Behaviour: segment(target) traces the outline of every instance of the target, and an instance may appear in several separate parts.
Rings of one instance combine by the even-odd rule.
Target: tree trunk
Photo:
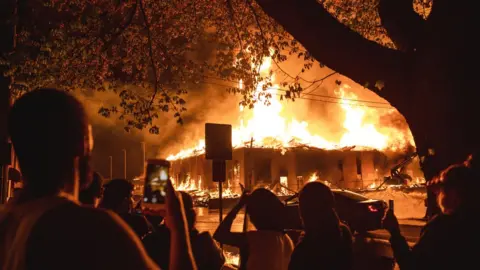
[[[407,40],[406,44],[414,44],[415,50],[396,51],[387,49],[363,38],[337,21],[315,0],[256,0],[265,12],[279,23],[300,42],[317,60],[362,85],[367,84],[370,89],[386,99],[404,115],[411,129],[422,163],[422,169],[428,181],[451,164],[464,161],[469,154],[480,149],[480,128],[476,127],[476,117],[480,91],[476,90],[477,66],[479,62],[479,45],[475,38],[477,31],[475,19],[476,9],[452,0],[436,0],[428,20],[423,23],[422,35],[407,35],[408,24],[396,25],[398,32],[397,41],[402,39]],[[381,92],[374,88],[376,81],[383,81],[385,86]],[[399,8],[398,13],[406,11]],[[399,17],[391,15],[393,19]]]
[[[414,50],[417,45],[416,43],[425,30],[426,23],[413,9],[412,0],[380,0],[378,10],[381,20],[382,26],[386,29],[389,36],[399,50],[406,52],[410,52]]]

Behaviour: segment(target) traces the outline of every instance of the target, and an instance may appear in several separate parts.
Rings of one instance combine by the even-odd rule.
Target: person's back
[[[10,242],[3,242],[5,248],[9,250],[0,261],[4,262],[3,269],[136,269],[148,269],[156,266],[150,261],[137,237],[119,217],[98,209],[81,207],[74,201],[67,198],[57,197],[50,197],[17,204],[12,203],[9,207],[12,211],[7,214],[0,226],[0,235],[14,236]]]
[[[290,258],[293,248],[293,244],[289,236],[284,232],[283,219],[285,212],[285,205],[270,191],[264,188],[260,188],[253,191],[250,195],[244,193],[240,199],[238,204],[231,210],[219,226],[214,234],[214,238],[221,243],[237,247],[240,249],[241,259],[241,269],[253,270],[262,269],[266,269],[279,270],[288,269]],[[256,229],[255,231],[244,232],[240,233],[236,232],[231,232],[231,227],[236,216],[240,210],[244,205],[252,223]]]
[[[352,237],[349,228],[340,222],[335,210],[335,203],[333,194],[329,187],[320,182],[312,182],[305,185],[299,193],[299,205],[302,221],[305,229],[305,233],[295,248],[290,261],[289,270],[318,269],[330,269],[347,270],[352,269],[353,260],[352,241]]]
[[[352,242],[352,237],[349,229],[345,225],[341,225],[341,238],[328,239],[328,237],[321,238],[314,237],[302,236],[292,255],[291,262],[288,269],[331,269],[344,270],[351,269],[352,265],[352,261],[348,254],[351,254]]]
[[[217,270],[221,269],[225,261],[221,250],[215,242],[209,232],[203,232],[199,233],[196,229],[190,232],[190,240],[191,242],[193,255],[196,263],[199,270]],[[161,224],[156,231],[146,236],[142,241],[147,251],[153,260],[163,269],[168,269],[169,262],[169,258],[168,254],[170,249],[170,233],[167,227]]]
[[[30,92],[17,99],[10,112],[9,121],[9,130],[12,143],[18,158],[23,177],[24,187],[20,194],[6,204],[0,214],[0,268],[4,270],[45,269],[156,269],[157,267],[146,254],[138,239],[117,216],[104,211],[88,208],[82,208],[77,201],[79,186],[88,184],[90,172],[88,162],[92,146],[91,134],[83,106],[72,96],[62,91],[51,89],[43,89]]]
[[[261,231],[251,231],[247,232],[249,254],[246,269],[251,270],[271,269],[274,270],[287,270],[293,250],[293,243],[289,236],[283,232],[275,231],[259,230]]]

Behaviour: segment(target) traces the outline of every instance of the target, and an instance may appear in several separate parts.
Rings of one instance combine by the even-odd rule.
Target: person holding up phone
[[[17,155],[25,186],[21,193],[8,202],[0,212],[0,270],[50,269],[125,269],[129,270],[160,269],[147,255],[139,239],[121,218],[109,211],[81,206],[78,201],[79,186],[87,184],[90,173],[89,160],[93,145],[93,139],[86,111],[80,102],[73,96],[62,90],[50,89],[39,89],[27,93],[17,99],[11,109],[8,121],[11,141]],[[170,256],[170,270],[187,270],[196,269],[186,228],[186,221],[181,199],[176,194],[171,183],[166,181],[166,202],[167,224],[172,232],[172,246]]]
[[[161,211],[165,209],[166,195],[166,189],[169,178],[170,163],[166,160],[156,159],[149,159],[147,162],[145,182],[144,186],[143,207],[149,210],[157,211]]]
[[[478,245],[480,237],[476,230],[480,227],[480,221],[478,217],[480,210],[477,193],[480,189],[479,174],[472,169],[469,161],[465,164],[459,164],[453,165],[443,171],[437,179],[432,181],[429,187],[438,194],[438,200],[442,213],[429,221],[424,228],[418,241],[411,249],[405,238],[401,235],[400,226],[393,210],[393,205],[387,210],[383,223],[385,229],[391,234],[390,241],[395,259],[402,270],[417,269],[474,269],[478,262]]]
[[[238,203],[227,215],[219,225],[214,234],[214,239],[223,244],[233,246],[240,249],[241,257],[241,269],[254,270],[261,270],[265,269],[274,270],[287,270],[291,255],[293,251],[293,243],[289,236],[284,231],[283,217],[285,216],[285,207],[275,194],[264,188],[258,188],[250,194],[244,191]],[[256,230],[241,232],[232,232],[231,229],[233,222],[237,215],[244,206],[249,217]]]

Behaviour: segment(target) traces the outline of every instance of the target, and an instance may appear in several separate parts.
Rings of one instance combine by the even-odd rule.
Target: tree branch
[[[389,36],[397,48],[402,51],[407,52],[414,50],[423,31],[425,26],[425,20],[413,10],[413,5],[412,0],[380,0],[378,10],[383,27],[386,29]]]
[[[239,43],[241,51],[243,52],[243,50],[244,50],[242,41],[241,36],[236,25],[235,19],[233,6],[232,5],[231,0],[227,0],[226,5],[227,3],[227,7],[230,17],[231,17],[232,25],[236,33]]]
[[[375,91],[374,85],[381,81],[385,86],[382,91],[376,91],[381,96],[388,100],[399,109],[409,109],[404,99],[406,90],[409,90],[405,85],[408,69],[410,62],[408,55],[398,51],[385,48],[363,37],[339,22],[333,17],[315,0],[256,0],[266,13],[277,21],[317,59],[334,70]]]
[[[105,33],[100,33],[94,37],[93,38],[90,42],[74,51],[70,54],[72,55],[71,59],[77,59],[83,52],[89,48],[94,44],[105,37]],[[132,8],[132,13],[130,13],[126,23],[119,27],[119,31],[118,31],[113,34],[115,36],[110,39],[109,43],[113,43],[114,39],[123,33],[128,27],[132,22],[137,9],[137,2],[139,1],[136,1]],[[110,14],[107,12],[100,14],[99,18],[100,20],[105,19],[108,15],[112,15],[117,13],[124,5],[123,4],[118,7]],[[83,38],[84,38],[88,37],[87,33],[84,33]]]
[[[147,34],[149,51],[149,56],[152,68],[152,70],[154,78],[154,93],[153,93],[148,106],[146,109],[149,115],[150,115],[150,110],[152,106],[158,92],[158,83],[157,68],[155,62],[153,50],[151,31],[150,25],[143,5],[143,1],[142,0],[138,0],[141,13],[144,20],[146,30]],[[165,96],[169,101],[176,113],[180,113],[176,106],[173,102],[169,97],[167,92],[162,88],[162,91]]]
[[[260,19],[253,6],[251,0],[246,0],[246,2],[253,15],[263,40],[264,47],[268,50],[268,42],[260,22]],[[314,84],[315,83],[319,81],[323,81],[323,79],[312,81],[307,80],[297,75],[298,76],[293,76],[284,70],[276,60],[274,57],[270,57],[279,70],[286,76],[294,80],[296,80],[300,79],[308,83]],[[273,37],[271,39],[272,43],[273,42],[276,44]],[[279,47],[278,45],[275,46]]]
[[[110,47],[120,35],[122,35],[127,28],[131,25],[135,16],[135,15],[137,12],[138,1],[136,1],[132,8],[132,10],[127,19],[125,23],[119,27],[119,30],[115,33],[112,36],[109,41],[105,43],[103,47],[103,51],[105,51],[109,49]]]
[[[315,84],[315,83],[320,82],[317,86],[308,92],[304,93],[302,93],[302,96],[308,95],[312,93],[319,87],[323,84],[324,80],[338,73],[335,71],[334,71],[323,77],[319,79],[317,79],[311,82],[310,86],[305,87],[303,90],[306,90]]]

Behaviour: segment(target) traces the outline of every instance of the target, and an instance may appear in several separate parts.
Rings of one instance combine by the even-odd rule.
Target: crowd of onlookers
[[[40,89],[28,93],[17,99],[10,112],[8,129],[21,169],[23,186],[0,211],[0,265],[2,270],[28,269],[220,269],[228,267],[218,243],[236,247],[240,250],[240,268],[249,270],[344,269],[359,269],[354,255],[352,235],[347,225],[343,224],[336,213],[334,197],[329,187],[319,182],[307,183],[299,193],[299,206],[304,232],[295,244],[284,229],[285,206],[271,191],[262,188],[243,193],[238,203],[223,220],[213,235],[196,230],[196,214],[191,196],[183,192],[176,192],[168,181],[166,211],[159,213],[143,211],[140,201],[137,205],[132,199],[133,185],[125,179],[114,179],[105,184],[100,174],[92,172],[89,161],[93,145],[91,130],[85,110],[81,103],[67,92],[51,89]],[[477,155],[472,155],[464,163],[450,166],[435,180],[430,182],[428,188],[436,192],[442,213],[428,222],[418,242],[411,248],[401,234],[399,222],[390,208],[385,215],[383,226],[390,234],[390,241],[395,259],[401,269],[474,269],[480,250],[476,247],[480,237],[476,230],[480,225],[478,200],[480,167]],[[256,230],[232,232],[231,227],[236,216],[244,208]]]

